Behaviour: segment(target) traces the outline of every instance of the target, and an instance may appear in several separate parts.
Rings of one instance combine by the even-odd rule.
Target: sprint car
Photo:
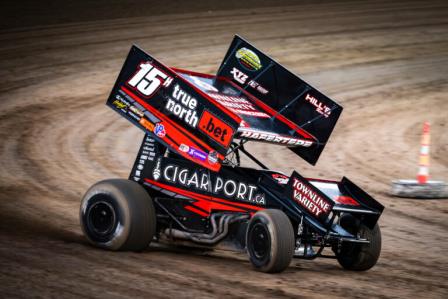
[[[248,142],[263,142],[285,147],[309,163],[315,165],[331,134],[342,111],[342,107],[246,41],[239,36],[235,36],[215,76],[166,66],[137,47],[132,46],[106,104],[145,133],[134,164],[128,179],[107,179],[94,184],[83,197],[80,209],[80,223],[85,236],[95,246],[110,250],[142,251],[152,242],[202,247],[207,250],[217,248],[246,252],[253,267],[259,271],[271,273],[285,270],[293,258],[314,259],[318,257],[335,258],[343,268],[351,270],[368,270],[376,264],[381,250],[381,233],[377,222],[384,208],[381,204],[347,178],[337,181],[307,178],[295,171],[288,176],[279,171],[271,170],[247,149]],[[264,156],[282,154],[270,152]]]

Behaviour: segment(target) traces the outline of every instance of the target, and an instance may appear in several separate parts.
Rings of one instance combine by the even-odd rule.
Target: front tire
[[[80,224],[85,235],[92,245],[114,251],[121,250],[140,251],[146,248],[154,237],[156,229],[156,218],[154,206],[151,198],[142,186],[133,181],[121,179],[111,179],[97,182],[87,191],[82,200],[80,210]]]
[[[251,262],[255,269],[262,272],[271,273],[282,272],[288,267],[292,259],[294,253],[295,245],[294,231],[291,223],[288,217],[281,210],[267,209],[258,212],[253,216],[249,223],[247,231],[246,240],[247,251]]]

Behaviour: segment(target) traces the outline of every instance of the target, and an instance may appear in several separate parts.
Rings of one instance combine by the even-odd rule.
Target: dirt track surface
[[[448,298],[448,201],[399,199],[387,195],[391,179],[414,178],[417,167],[420,133],[423,121],[428,120],[432,123],[431,172],[433,178],[448,180],[448,3],[444,1],[404,1],[397,3],[386,1],[369,4],[360,1],[323,3],[269,8],[239,8],[228,10],[116,19],[0,30],[0,271],[0,297],[103,297],[112,298],[135,297],[317,297],[361,297]],[[240,34],[343,105],[345,109],[333,135],[317,166],[313,168],[284,148],[253,145],[252,149],[272,167],[288,172],[294,168],[306,176],[338,179],[344,175],[355,181],[387,207],[379,223],[383,234],[383,251],[377,266],[364,274],[344,271],[332,260],[294,261],[283,274],[271,275],[254,272],[245,256],[219,252],[203,254],[168,248],[151,247],[143,253],[107,252],[90,247],[82,236],[78,221],[79,201],[86,189],[96,181],[106,178],[127,177],[143,133],[103,105],[131,44],[135,43],[169,65],[211,73],[215,72],[234,33]]]

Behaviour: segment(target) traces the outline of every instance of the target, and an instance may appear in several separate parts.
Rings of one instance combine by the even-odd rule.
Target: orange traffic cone
[[[428,180],[429,176],[429,156],[430,134],[430,126],[429,122],[425,122],[423,128],[423,132],[421,140],[421,145],[419,163],[419,170],[417,176],[417,180],[396,180],[392,182],[391,194],[398,197],[430,199],[439,198],[448,198],[448,184],[443,181],[437,180]]]
[[[417,180],[419,184],[425,184],[428,182],[429,172],[429,156],[430,134],[430,126],[429,122],[425,122],[423,128],[423,132],[421,141],[421,145],[419,161],[419,169],[417,177]]]

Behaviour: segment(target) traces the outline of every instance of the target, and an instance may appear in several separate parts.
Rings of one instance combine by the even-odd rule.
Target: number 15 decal
[[[157,68],[148,62],[146,63],[140,63],[140,68],[132,78],[128,81],[128,85],[129,85],[137,89],[140,93],[146,97],[151,97],[158,89],[162,85],[166,87],[170,85],[173,79]]]

